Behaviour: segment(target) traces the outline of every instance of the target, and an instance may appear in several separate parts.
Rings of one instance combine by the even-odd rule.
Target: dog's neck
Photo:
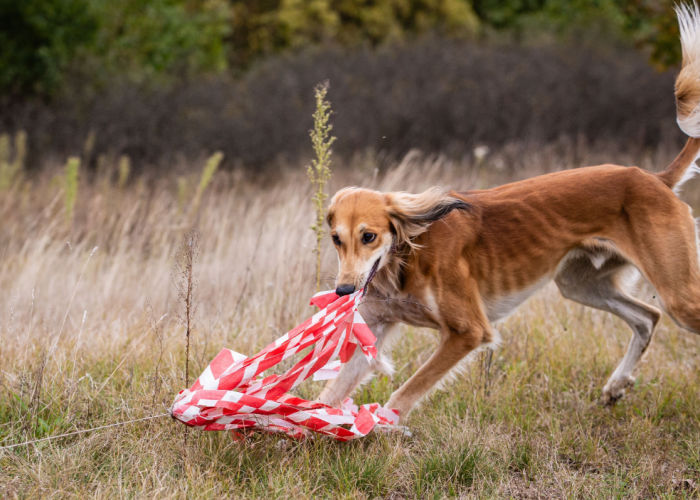
[[[400,295],[404,286],[404,268],[406,260],[410,252],[410,248],[406,245],[398,245],[394,242],[387,255],[387,263],[379,269],[369,285],[368,294],[381,298],[387,299]]]
[[[381,324],[403,323],[421,327],[428,327],[435,328],[439,326],[434,321],[428,305],[424,304],[421,298],[413,295],[406,289],[407,271],[410,267],[407,263],[413,253],[421,249],[407,247],[403,249],[398,249],[389,255],[389,261],[379,270],[369,286],[367,294],[361,305],[361,313],[370,327],[373,331],[382,332]]]

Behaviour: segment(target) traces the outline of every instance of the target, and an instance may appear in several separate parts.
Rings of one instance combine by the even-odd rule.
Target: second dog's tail
[[[679,154],[664,171],[659,174],[659,178],[668,186],[672,188],[700,171],[695,163],[700,151],[700,10],[695,2],[691,4],[682,4],[675,6],[680,30],[682,53],[682,68],[676,79],[675,90],[677,117],[677,122],[682,131],[689,136],[687,143]]]

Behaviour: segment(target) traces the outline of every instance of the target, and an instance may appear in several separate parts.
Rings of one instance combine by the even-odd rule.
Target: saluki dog
[[[655,289],[663,308],[681,327],[700,334],[700,275],[695,223],[690,208],[671,190],[692,174],[700,151],[700,12],[696,4],[677,6],[683,57],[682,67],[675,84],[678,126],[690,137],[681,152],[661,174],[610,164],[557,172],[485,190],[447,192],[434,188],[419,194],[377,191],[352,187],[339,190],[331,200],[327,220],[339,260],[336,293],[344,295],[366,286],[366,296],[360,311],[376,336],[380,357],[370,364],[359,353],[343,366],[339,376],[325,387],[318,400],[338,406],[373,370],[391,371],[387,344],[397,322],[440,330],[440,343],[434,353],[390,398],[386,406],[397,409],[403,419],[423,396],[471,351],[494,342],[497,334],[490,324],[506,316],[534,292],[553,279],[564,297],[617,315],[627,323],[634,333],[626,353],[604,387],[602,399],[609,404],[620,398],[633,381],[632,372],[648,346],[661,311],[631,296],[625,289],[627,271],[641,273]]]

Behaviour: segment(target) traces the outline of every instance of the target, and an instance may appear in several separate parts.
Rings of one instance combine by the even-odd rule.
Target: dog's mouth
[[[366,295],[370,283],[375,276],[377,272],[381,258],[380,256],[375,262],[372,267],[370,271],[367,279],[363,288],[363,298],[365,294]]]

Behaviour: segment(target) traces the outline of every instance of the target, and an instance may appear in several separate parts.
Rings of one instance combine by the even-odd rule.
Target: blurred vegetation
[[[578,37],[583,33],[605,34],[610,40],[633,43],[648,50],[652,61],[663,67],[678,62],[677,31],[671,0],[388,0],[380,2],[369,0],[151,0],[0,0],[0,92],[21,95],[33,94],[50,95],[60,89],[69,75],[97,85],[104,85],[115,77],[136,81],[162,82],[177,77],[230,70],[240,72],[261,58],[290,49],[330,43],[346,46],[367,45],[374,46],[427,33],[437,33],[451,37],[484,37],[497,32],[517,38],[549,36],[559,39]]]
[[[105,154],[109,162],[123,154],[131,158],[133,174],[154,166],[168,171],[188,163],[196,164],[217,150],[225,154],[223,169],[238,166],[257,171],[310,160],[313,154],[308,139],[314,102],[312,89],[320,81],[330,81],[328,97],[333,103],[334,133],[339,137],[332,147],[339,164],[357,154],[378,152],[375,165],[381,167],[413,149],[455,157],[472,154],[473,148],[483,144],[495,150],[512,143],[547,144],[566,138],[576,141],[613,141],[633,150],[667,144],[675,148],[682,136],[674,120],[673,73],[653,71],[644,56],[631,49],[602,51],[587,47],[518,46],[513,44],[483,45],[440,38],[426,38],[401,44],[364,49],[336,47],[321,48],[292,55],[269,57],[240,77],[221,76],[184,80],[164,89],[147,88],[134,84],[112,86],[92,96],[74,92],[51,103],[18,103],[0,114],[0,122],[13,120],[28,133],[28,167],[33,168],[83,152],[94,130],[94,145],[89,159],[83,158],[86,170],[96,169],[96,159]]]
[[[367,44],[376,45],[382,42],[399,40],[410,35],[439,31],[455,36],[466,36],[474,34],[478,30],[479,22],[469,2],[462,0],[387,0],[380,2],[368,0],[276,0],[253,2],[245,0],[230,0],[233,16],[233,27],[231,59],[234,65],[247,65],[254,59],[289,48],[294,48],[332,41],[344,45]]]
[[[339,133],[337,152],[342,156],[368,149],[399,156],[413,148],[457,155],[480,143],[494,145],[524,138],[548,141],[581,135],[592,141],[609,136],[653,146],[669,136],[663,125],[672,119],[671,80],[668,70],[680,60],[678,34],[671,0],[255,0],[0,0],[0,135],[27,131],[27,167],[38,166],[43,159],[81,155],[85,169],[95,169],[101,157],[126,155],[132,162],[124,172],[147,163],[165,165],[182,157],[195,160],[221,149],[227,161],[259,168],[276,159],[309,158],[306,136],[311,124],[307,118],[313,105],[309,92],[317,81],[330,80]]]
[[[680,63],[680,46],[678,40],[679,33],[673,8],[676,2],[669,0],[472,0],[472,5],[481,23],[499,30],[509,31],[517,37],[550,34],[563,41],[576,43],[582,37],[594,38],[602,36],[607,43],[630,43],[648,53],[651,62],[661,70]]]
[[[97,20],[88,10],[88,0],[29,0],[18,2],[14,0],[0,0],[0,91],[12,93],[49,93],[59,85],[68,66],[74,59],[81,48],[93,44],[98,27]]]
[[[230,8],[224,0],[150,0],[146,2],[132,0],[0,0],[0,91],[14,95],[40,94],[50,95],[60,90],[68,75],[92,79],[91,83],[103,85],[116,75],[136,81],[210,71],[220,71],[226,68],[225,38],[231,33]]]

